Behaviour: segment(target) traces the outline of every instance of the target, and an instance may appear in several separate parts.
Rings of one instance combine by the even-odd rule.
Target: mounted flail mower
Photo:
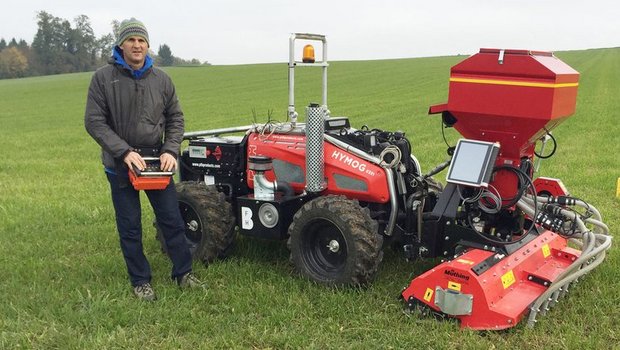
[[[189,145],[180,158],[179,205],[186,223],[186,236],[195,258],[205,262],[228,255],[237,227],[240,234],[269,239],[287,239],[293,264],[302,275],[325,285],[366,285],[372,282],[382,258],[384,246],[399,246],[407,259],[442,258],[444,262],[414,279],[401,295],[409,307],[459,319],[462,326],[477,329],[502,329],[514,326],[529,312],[530,324],[568,291],[572,283],[602,262],[612,241],[598,211],[592,205],[570,196],[560,180],[549,178],[533,178],[535,154],[537,141],[554,140],[550,131],[574,112],[579,74],[550,53],[510,50],[484,49],[451,69],[448,103],[431,107],[430,114],[440,114],[444,124],[459,131],[464,136],[449,152],[452,158],[424,175],[404,132],[365,127],[354,129],[346,117],[333,117],[327,107],[327,42],[323,35],[293,34],[290,39],[288,121],[185,133]],[[294,68],[306,66],[322,67],[322,103],[307,106],[305,123],[299,122],[294,100]],[[302,61],[295,60],[295,41],[302,40],[322,42],[322,61],[315,62],[313,48],[306,45]],[[431,177],[448,167],[445,189]]]

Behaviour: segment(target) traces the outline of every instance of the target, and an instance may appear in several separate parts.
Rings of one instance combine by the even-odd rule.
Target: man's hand
[[[175,157],[169,153],[165,152],[164,153],[160,155],[160,169],[163,171],[173,171],[176,167],[177,163]]]
[[[132,165],[134,165],[139,169],[142,171],[146,168],[146,164],[142,157],[141,158],[140,154],[134,151],[130,151],[125,157],[123,162],[127,165],[130,170],[134,170],[133,169]]]

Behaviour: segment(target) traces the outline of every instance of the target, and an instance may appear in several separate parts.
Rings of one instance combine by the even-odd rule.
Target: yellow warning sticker
[[[551,255],[551,253],[550,248],[548,244],[544,244],[542,248],[542,252],[545,259],[546,258]]]
[[[460,291],[461,289],[461,285],[462,284],[451,281],[448,281],[448,289],[454,290],[456,291]]]
[[[424,296],[424,300],[428,302],[430,302],[434,292],[431,288],[427,288],[425,293]]]
[[[474,263],[474,262],[469,260],[463,259],[457,259],[457,262],[464,264],[471,265],[475,264]]]
[[[514,274],[512,270],[509,271],[501,277],[503,288],[505,289],[509,287],[515,282],[515,278]]]

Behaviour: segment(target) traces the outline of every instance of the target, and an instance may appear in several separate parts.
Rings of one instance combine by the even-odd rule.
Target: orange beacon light
[[[315,53],[314,48],[313,46],[308,44],[304,46],[303,51],[302,63],[314,63],[315,61]]]

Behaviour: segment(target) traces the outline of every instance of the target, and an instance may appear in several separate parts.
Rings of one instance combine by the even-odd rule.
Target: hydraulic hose
[[[570,237],[570,241],[576,243],[581,249],[581,255],[567,269],[562,272],[543,294],[534,301],[531,306],[527,325],[532,328],[535,323],[537,314],[545,312],[557,302],[567,291],[570,285],[602,263],[612,242],[608,227],[603,222],[599,211],[591,205],[578,199],[572,199],[567,203],[586,209],[593,217],[582,219],[578,213],[560,206],[553,206],[559,201],[552,197],[536,197],[525,195],[516,203],[519,208],[535,220],[535,212],[546,210],[556,216],[561,217],[565,226],[572,222],[573,232]],[[594,226],[593,230],[588,229],[586,223]],[[568,202],[564,199],[560,199],[563,204]]]

